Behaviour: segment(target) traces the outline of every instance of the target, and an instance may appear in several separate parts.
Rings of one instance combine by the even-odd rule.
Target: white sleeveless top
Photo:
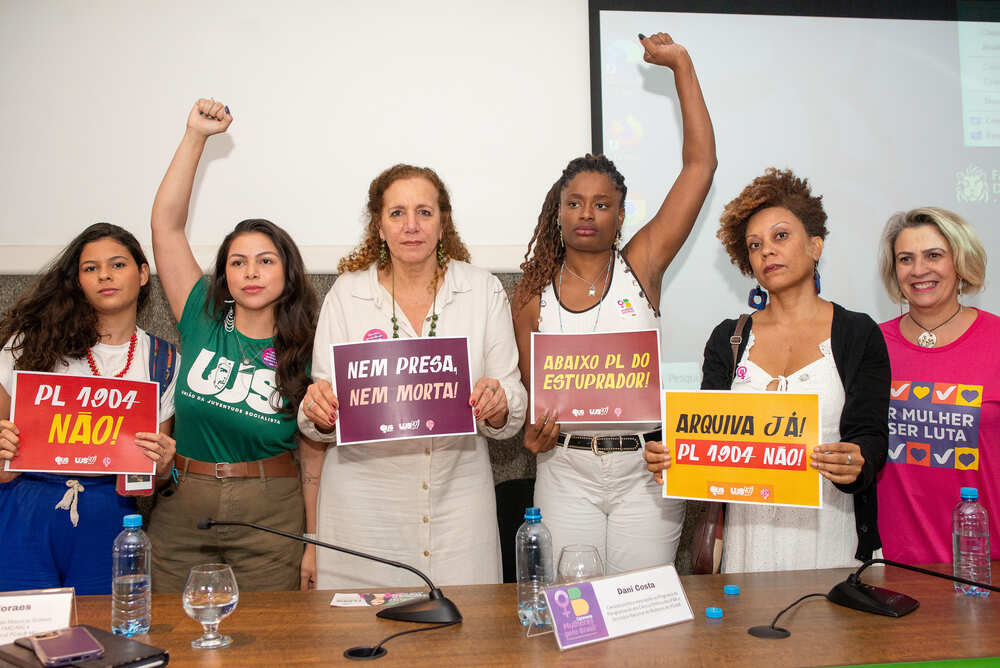
[[[558,299],[555,286],[551,283],[545,287],[540,297],[540,309],[538,321],[538,331],[548,333],[577,333],[634,331],[648,329],[659,329],[660,321],[659,313],[651,305],[628,263],[619,251],[615,251],[615,257],[610,268],[611,276],[608,288],[603,300],[591,308],[581,311],[573,311],[564,307]],[[598,425],[590,423],[564,423],[560,425],[562,433],[588,435],[600,434],[611,435],[645,433],[660,428],[659,423],[609,423]],[[567,274],[563,280],[579,280]]]
[[[841,492],[827,478],[821,478],[823,507],[819,509],[739,504],[729,504],[727,508],[722,573],[733,573],[844,567],[858,564],[854,557],[857,541],[852,495]],[[777,380],[776,392],[815,393],[820,396],[821,426],[820,443],[840,442],[839,423],[845,400],[845,391],[833,357],[830,338],[819,344],[821,357],[788,376],[773,377],[748,358],[756,339],[751,332],[731,389],[738,392],[764,392],[772,381]]]

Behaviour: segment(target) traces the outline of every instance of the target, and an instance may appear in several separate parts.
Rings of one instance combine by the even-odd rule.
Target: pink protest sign
[[[472,434],[476,432],[475,416],[469,402],[471,390],[468,344],[466,337],[372,340],[359,343],[333,344],[331,348],[333,376],[332,383],[340,405],[337,423],[338,444],[344,444],[451,435]]]
[[[559,412],[558,422],[595,423],[660,422],[659,332],[655,329],[625,332],[591,333],[531,333],[532,376],[531,381],[531,424],[546,410]]]

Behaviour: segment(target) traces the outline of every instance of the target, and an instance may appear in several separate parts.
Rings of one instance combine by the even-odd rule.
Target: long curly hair
[[[807,179],[797,178],[791,170],[780,171],[772,167],[756,178],[734,199],[727,204],[720,218],[721,224],[716,236],[721,240],[734,265],[745,275],[753,277],[745,235],[748,221],[756,212],[773,207],[783,207],[795,214],[802,222],[808,235],[812,237],[818,236],[825,239],[828,233],[826,225],[827,216],[822,205],[822,196],[813,196]]]
[[[131,233],[119,226],[107,223],[96,223],[88,227],[69,243],[65,249],[43,270],[27,293],[5,312],[0,321],[0,346],[13,339],[12,351],[16,360],[14,369],[46,372],[54,370],[59,365],[68,366],[67,359],[82,358],[99,340],[97,312],[84,295],[79,280],[79,266],[81,253],[88,243],[109,238],[123,245],[129,252],[139,269],[149,263],[139,243]],[[138,290],[137,313],[148,303],[151,288],[149,281]]]
[[[284,268],[284,290],[273,304],[275,320],[274,346],[277,358],[276,379],[277,386],[269,399],[271,406],[280,412],[291,415],[295,414],[310,382],[307,373],[307,367],[311,360],[318,308],[317,294],[307,276],[303,260],[296,244],[285,230],[270,221],[262,219],[249,219],[240,222],[224,239],[218,250],[206,300],[205,309],[209,316],[218,321],[224,319],[232,298],[226,278],[226,269],[230,246],[237,237],[250,233],[264,234],[274,243]],[[288,400],[288,405],[281,407],[282,396]]]
[[[627,190],[624,178],[612,161],[602,154],[594,155],[588,154],[570,161],[560,177],[551,187],[545,197],[534,232],[525,254],[525,261],[520,265],[522,276],[515,289],[515,310],[521,308],[535,295],[540,295],[545,286],[553,280],[556,272],[565,258],[565,251],[559,223],[559,210],[561,194],[571,180],[580,173],[595,172],[606,175],[621,197],[621,206],[624,206]]]
[[[441,245],[444,257],[442,268],[452,259],[469,262],[470,256],[468,249],[462,241],[455,227],[452,216],[452,207],[448,190],[434,169],[406,164],[397,164],[383,171],[370,183],[365,215],[367,219],[364,238],[357,248],[338,262],[338,273],[365,270],[374,262],[380,270],[391,267],[391,256],[390,252],[380,253],[383,243],[379,235],[379,226],[384,205],[384,193],[396,180],[415,178],[424,178],[436,188],[438,195],[437,205],[440,213],[442,229]]]

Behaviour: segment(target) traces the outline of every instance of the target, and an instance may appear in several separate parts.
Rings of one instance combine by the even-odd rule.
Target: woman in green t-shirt
[[[177,485],[162,493],[149,525],[153,549],[154,588],[158,591],[181,591],[190,566],[213,560],[231,564],[241,588],[249,590],[308,588],[315,571],[315,549],[266,533],[243,527],[217,527],[205,532],[196,528],[197,519],[210,516],[218,520],[257,522],[295,533],[315,530],[315,507],[323,452],[298,434],[295,413],[307,386],[317,307],[316,296],[295,243],[283,229],[264,219],[243,220],[224,240],[216,256],[213,276],[205,279],[184,233],[195,174],[208,137],[226,131],[233,119],[225,104],[201,99],[191,109],[183,137],[156,195],[152,213],[153,248],[161,282],[181,334],[183,357],[176,400]],[[302,466],[302,485],[294,453],[297,448]]]

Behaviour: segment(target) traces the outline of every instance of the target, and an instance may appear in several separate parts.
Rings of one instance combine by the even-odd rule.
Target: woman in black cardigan
[[[866,560],[881,546],[876,519],[875,476],[887,460],[887,420],[890,368],[885,344],[877,324],[866,314],[852,312],[819,297],[819,276],[816,270],[827,231],[820,197],[811,195],[807,182],[788,171],[767,170],[726,206],[718,235],[738,269],[759,281],[750,298],[751,305],[761,309],[736,333],[737,320],[724,320],[713,332],[705,348],[702,390],[817,392],[823,409],[823,447],[813,452],[811,462],[825,480],[823,510],[732,504],[727,513],[723,570],[729,572],[801,569],[852,565],[853,559]],[[671,458],[664,444],[650,443],[645,452],[648,467],[659,481]],[[741,336],[735,370],[730,336]]]

